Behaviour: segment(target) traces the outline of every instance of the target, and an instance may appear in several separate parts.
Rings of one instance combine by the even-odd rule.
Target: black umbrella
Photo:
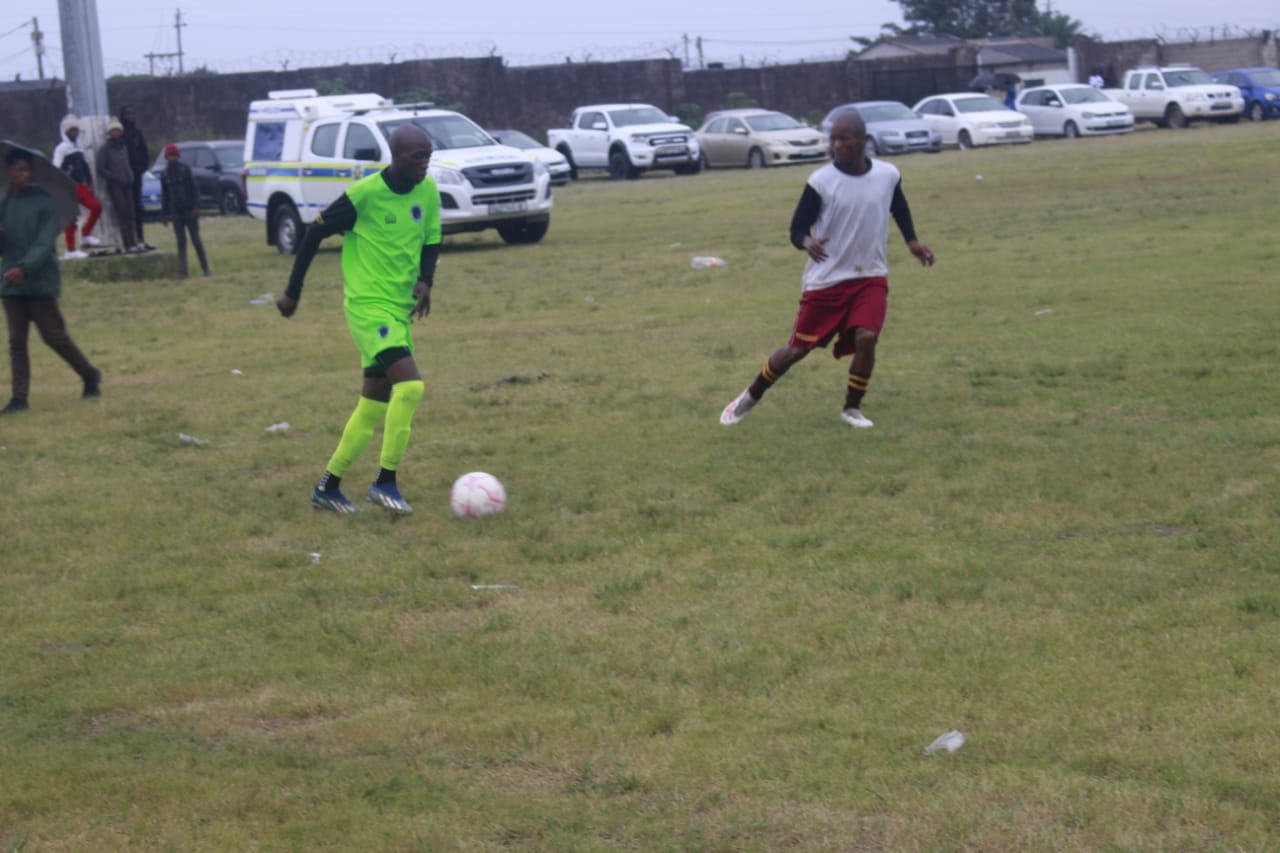
[[[989,89],[1003,89],[1010,85],[1015,85],[1021,81],[1020,75],[1010,72],[982,71],[970,81],[970,88],[975,91],[983,91]]]
[[[75,182],[39,152],[27,146],[20,145],[9,140],[0,140],[0,164],[12,149],[24,149],[32,153],[33,184],[42,188],[52,197],[58,219],[58,230],[61,231],[69,224],[76,221],[79,213],[79,204]],[[10,186],[6,169],[0,175],[0,199],[9,193]]]

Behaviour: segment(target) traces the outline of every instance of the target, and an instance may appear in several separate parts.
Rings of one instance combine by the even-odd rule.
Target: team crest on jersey
[[[420,205],[414,204],[411,209],[411,213],[412,217],[415,222],[420,222],[423,216],[423,212]]]
[[[387,338],[389,334],[389,326],[383,325],[378,328],[377,332],[379,337],[383,339]]]

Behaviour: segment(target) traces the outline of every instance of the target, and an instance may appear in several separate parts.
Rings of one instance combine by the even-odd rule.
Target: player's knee
[[[423,380],[409,380],[396,383],[392,387],[392,399],[399,401],[416,408],[421,401],[424,395],[425,386]]]
[[[877,344],[879,335],[876,331],[864,328],[859,328],[855,334],[855,345],[860,348],[867,347],[873,348]]]

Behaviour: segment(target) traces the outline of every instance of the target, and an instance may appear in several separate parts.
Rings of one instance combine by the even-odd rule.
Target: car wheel
[[[295,255],[300,244],[303,228],[302,223],[296,210],[291,203],[284,203],[277,208],[275,213],[273,230],[276,247],[281,254],[288,255]]]
[[[579,177],[578,170],[572,156],[571,151],[567,146],[562,145],[556,149],[566,160],[570,166],[569,176],[570,180],[576,181]]]
[[[868,136],[864,148],[864,153],[867,158],[872,158],[878,156],[878,147],[874,139]]]
[[[498,233],[505,242],[512,245],[529,244],[536,243],[542,239],[549,229],[549,219],[538,221],[518,221],[500,224],[497,227]]]
[[[1254,102],[1250,107],[1248,113],[1250,120],[1257,122],[1263,121],[1265,117],[1265,112],[1261,102]]]
[[[239,191],[235,187],[227,186],[222,189],[220,203],[221,212],[225,215],[236,215],[244,212],[244,207],[243,200]]]
[[[765,159],[762,152],[759,148],[753,148],[749,151],[746,167],[749,169],[760,169],[765,167]]]
[[[974,148],[972,138],[968,130],[961,130],[958,135],[957,141],[959,150],[968,150]]]
[[[1165,122],[1167,127],[1175,129],[1182,129],[1187,127],[1188,123],[1185,115],[1181,109],[1177,104],[1170,104],[1167,109],[1165,115]]]
[[[638,176],[638,172],[633,168],[626,152],[621,149],[616,149],[609,154],[609,176],[614,180],[632,179]]]
[[[1069,121],[1064,125],[1063,134],[1066,139],[1076,139],[1081,135],[1077,126],[1073,121]]]

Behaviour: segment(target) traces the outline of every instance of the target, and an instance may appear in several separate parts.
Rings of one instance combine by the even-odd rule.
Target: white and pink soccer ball
[[[498,514],[503,510],[506,500],[505,489],[499,480],[490,474],[482,472],[470,472],[459,477],[452,486],[450,496],[451,507],[457,516],[461,518],[483,517]]]

